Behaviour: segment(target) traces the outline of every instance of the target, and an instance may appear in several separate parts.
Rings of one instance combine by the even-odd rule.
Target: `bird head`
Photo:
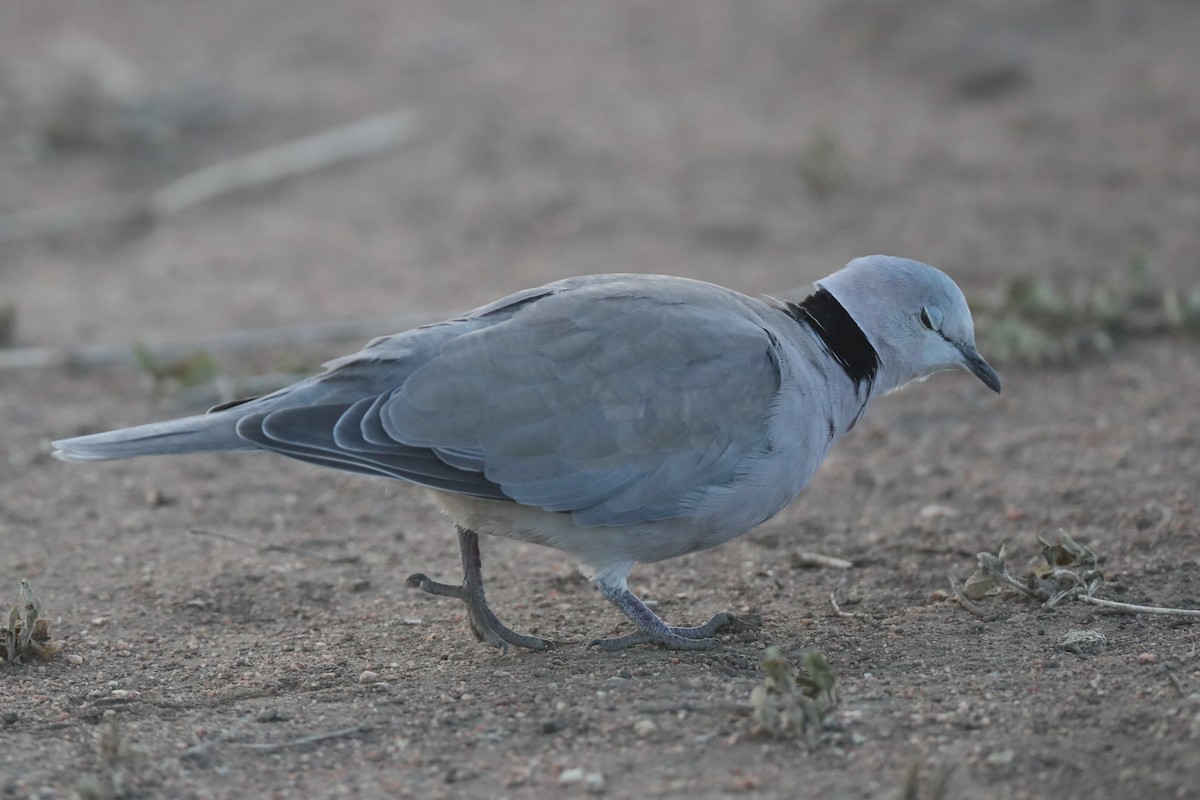
[[[912,260],[882,255],[873,255],[852,260],[847,266],[816,283],[837,300],[856,322],[878,353],[881,364],[877,382],[882,390],[888,391],[939,372],[960,369],[970,372],[996,393],[1001,391],[1001,379],[976,349],[972,317],[963,293],[950,277],[934,267]]]

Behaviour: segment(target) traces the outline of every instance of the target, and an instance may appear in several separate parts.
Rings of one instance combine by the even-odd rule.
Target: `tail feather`
[[[236,435],[236,424],[241,415],[216,413],[195,416],[55,441],[52,455],[62,460],[75,462],[120,459],[146,455],[187,453],[257,449],[256,445]]]

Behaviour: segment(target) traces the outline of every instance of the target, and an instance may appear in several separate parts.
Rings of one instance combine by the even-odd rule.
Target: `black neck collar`
[[[799,323],[808,327],[820,338],[826,349],[856,384],[873,383],[880,364],[878,354],[862,330],[845,309],[826,289],[819,289],[798,304],[789,302],[785,303],[786,312]]]

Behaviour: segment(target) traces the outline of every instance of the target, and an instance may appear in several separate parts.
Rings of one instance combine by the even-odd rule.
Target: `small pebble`
[[[358,682],[361,684],[370,684],[378,681],[380,677],[379,673],[369,670],[365,670],[358,676]]]
[[[647,738],[653,735],[658,729],[656,723],[648,719],[641,719],[633,724],[634,733],[640,738]]]
[[[952,507],[940,504],[930,504],[921,508],[918,513],[918,517],[922,519],[952,518],[958,516],[959,512]]]
[[[77,654],[68,654],[63,658],[69,663],[77,666],[83,664],[84,660],[82,656]]]
[[[1006,766],[1013,763],[1016,754],[1011,750],[1000,750],[992,753],[987,756],[986,761],[990,766]]]
[[[1067,632],[1060,637],[1058,641],[1059,647],[1069,652],[1080,654],[1095,655],[1104,651],[1107,644],[1106,638],[1100,631],[1094,630],[1074,629]]]
[[[1157,664],[1159,659],[1156,653],[1144,652],[1137,656],[1138,663],[1148,665]]]
[[[587,772],[581,768],[576,767],[563,770],[559,777],[559,782],[565,784],[584,783],[589,793],[598,794],[603,793],[605,786],[605,780],[602,774],[598,772]]]
[[[548,718],[541,721],[539,728],[542,734],[553,734],[562,731],[566,728],[566,723],[561,720],[552,718]]]

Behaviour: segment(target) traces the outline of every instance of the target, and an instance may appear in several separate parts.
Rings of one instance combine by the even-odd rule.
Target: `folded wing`
[[[775,342],[741,296],[708,284],[678,280],[610,277],[552,284],[549,291],[519,295],[458,320],[376,341],[361,353],[338,362],[306,391],[315,401],[294,404],[285,396],[270,404],[248,406],[236,433],[264,448],[323,465],[407,480],[437,489],[571,513],[579,525],[631,524],[680,515],[707,489],[732,482],[750,455],[769,448],[768,421],[781,383]]]

